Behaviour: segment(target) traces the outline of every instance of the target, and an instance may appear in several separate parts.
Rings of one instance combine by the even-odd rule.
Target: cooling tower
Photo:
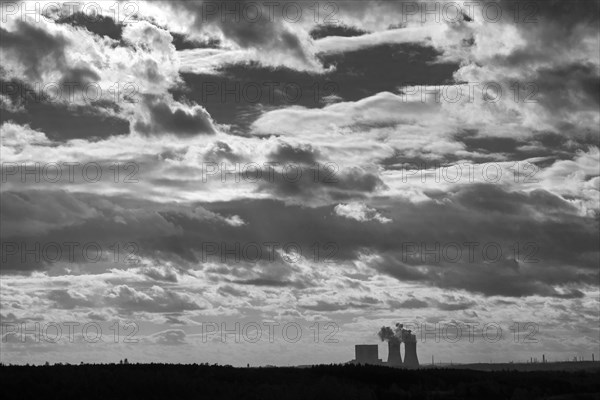
[[[414,368],[419,367],[419,363],[417,355],[416,347],[417,343],[415,335],[409,334],[404,342],[405,348],[405,355],[404,366],[410,368]]]
[[[402,360],[400,352],[400,342],[397,340],[389,340],[388,343],[388,364],[395,365],[402,365]]]

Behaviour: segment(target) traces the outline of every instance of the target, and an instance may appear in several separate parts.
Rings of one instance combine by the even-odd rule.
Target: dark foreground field
[[[261,399],[304,399],[482,399],[600,399],[600,371],[561,372],[557,371],[535,371],[531,372],[503,371],[492,372],[452,369],[401,370],[378,366],[333,365],[304,368],[236,368],[224,366],[152,364],[134,364],[124,365],[107,364],[103,365],[0,366],[3,399],[186,399]]]

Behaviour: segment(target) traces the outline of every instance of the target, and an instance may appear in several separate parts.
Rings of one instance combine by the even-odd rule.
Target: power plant
[[[396,323],[394,329],[384,325],[377,334],[381,341],[387,342],[388,348],[388,353],[387,362],[380,359],[378,354],[379,346],[376,344],[361,344],[355,345],[355,359],[348,362],[354,364],[362,364],[379,365],[403,368],[419,368],[420,365],[417,354],[417,337],[410,329],[405,329],[403,324]],[[494,364],[491,359],[489,364],[485,363],[467,364],[460,364],[471,369],[489,370],[490,365],[497,365],[497,369],[510,367],[512,369],[520,365],[523,370],[532,370],[528,367],[524,367],[528,364],[538,364],[538,357],[533,357],[525,361]],[[584,357],[580,355],[564,361],[580,362],[584,364]],[[541,364],[551,364],[545,354],[541,354]],[[554,361],[555,366],[556,371],[563,363],[559,361]],[[590,363],[596,363],[595,354],[592,352]],[[435,366],[434,357],[432,354],[431,359],[431,366]],[[404,358],[401,354],[401,345],[404,344]],[[442,364],[447,367],[448,365],[453,366],[452,359],[450,359],[450,363]],[[437,365],[442,365],[439,361]]]
[[[386,363],[382,362],[378,355],[378,345],[355,345],[355,358],[352,362],[358,364],[386,364],[391,366],[411,368],[418,368],[419,364],[416,347],[417,343],[416,336],[409,330],[404,329],[402,324],[396,324],[395,330],[389,327],[382,327],[378,333],[379,338],[383,341],[387,341],[388,345],[388,358]],[[400,352],[400,346],[404,342],[405,354],[404,363]]]
[[[381,364],[382,360],[378,358],[378,345],[355,345],[355,362],[361,364]]]

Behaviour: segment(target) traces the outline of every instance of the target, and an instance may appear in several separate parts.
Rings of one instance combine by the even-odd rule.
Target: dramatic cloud
[[[7,59],[18,60],[26,76],[31,79],[40,79],[46,68],[59,69],[67,69],[67,62],[65,54],[65,48],[70,41],[60,34],[54,35],[37,26],[31,25],[26,22],[20,21],[16,23],[16,31],[9,31],[3,28],[0,28],[3,38],[0,47],[3,53],[6,52]]]
[[[334,209],[335,213],[346,218],[354,219],[358,221],[369,221],[373,220],[382,223],[386,223],[391,222],[391,219],[384,217],[375,210],[370,208],[364,204],[360,203],[351,203],[349,204],[343,204],[337,205]]]
[[[210,134],[215,132],[213,125],[207,112],[201,107],[197,105],[189,106],[177,103],[174,104],[174,109],[166,102],[153,96],[145,96],[143,100],[143,105],[146,109],[148,114],[147,120],[143,122],[137,121],[134,126],[137,131],[148,134],[149,133],[158,134],[173,133],[177,135],[185,135]]]
[[[600,51],[597,2],[539,2],[533,16],[511,2],[486,2],[503,10],[497,22],[482,13],[485,1],[467,13],[468,2],[454,2],[463,9],[453,18],[427,11],[431,3],[384,1],[347,1],[334,4],[283,1],[277,4],[239,1],[136,2],[133,15],[123,5],[100,4],[99,15],[87,16],[85,7],[46,7],[46,16],[7,14],[0,31],[1,272],[2,362],[28,363],[120,360],[186,362],[215,362],[247,365],[348,362],[354,343],[377,343],[376,330],[397,320],[405,324],[498,324],[509,333],[515,320],[539,324],[539,343],[498,343],[494,350],[508,362],[527,352],[543,352],[559,359],[598,347],[597,316],[600,214]],[[24,341],[13,328],[25,324],[66,322],[91,323],[106,335],[99,343],[62,338],[55,343]],[[440,352],[457,361],[489,360],[489,343],[442,343],[420,348],[424,359]],[[263,335],[249,346],[231,339],[238,325],[241,338],[261,325]],[[281,335],[301,327],[301,340],[292,343]],[[340,341],[337,346],[323,341],[323,335]]]

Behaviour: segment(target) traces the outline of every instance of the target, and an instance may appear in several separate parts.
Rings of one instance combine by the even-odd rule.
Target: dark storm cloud
[[[330,36],[349,37],[354,37],[364,35],[370,32],[364,30],[357,27],[340,24],[321,24],[314,27],[309,33],[312,39],[315,40]]]
[[[0,49],[7,52],[10,56],[14,57],[22,64],[25,74],[31,79],[35,80],[40,78],[45,69],[52,69],[63,70],[67,69],[65,53],[65,48],[69,42],[68,39],[59,34],[55,36],[38,27],[22,21],[17,21],[15,31],[8,31],[0,27],[0,32],[2,39],[0,42]]]
[[[466,146],[466,150],[470,152],[497,153],[515,153],[518,151],[518,147],[527,143],[527,142],[512,138],[487,136],[477,136],[477,131],[469,131],[471,132],[466,132],[456,135],[456,139],[462,141]]]
[[[295,146],[285,142],[281,142],[274,151],[269,154],[269,158],[271,162],[304,164],[306,165],[315,163],[319,151],[309,144],[304,144]]]
[[[578,113],[597,111],[600,103],[600,71],[595,62],[587,57],[590,48],[597,47],[597,34],[600,21],[600,1],[575,1],[569,2],[553,1],[540,1],[525,3],[513,2],[508,0],[499,2],[504,14],[503,20],[512,21],[516,18],[519,23],[515,24],[523,44],[515,47],[509,54],[495,54],[488,62],[498,67],[512,68],[517,71],[521,81],[535,84],[535,92],[532,97],[531,86],[520,92],[521,97],[540,104],[552,116],[557,119],[556,133],[578,138],[589,133],[590,127],[583,132],[581,128],[568,120]],[[522,18],[532,10],[535,22],[523,23]],[[497,79],[506,80],[507,86],[511,83],[504,76]],[[591,129],[593,134],[597,136],[597,129]],[[513,13],[516,8],[521,10],[519,14]]]
[[[216,38],[212,38],[204,40],[199,40],[191,38],[181,33],[171,32],[171,36],[174,38],[172,42],[175,47],[177,51],[201,48],[220,48],[221,44],[220,40]]]
[[[66,85],[70,86],[76,89],[82,90],[87,84],[98,82],[100,77],[96,72],[90,69],[83,67],[75,67],[67,70],[63,75],[59,83],[64,87]]]
[[[490,268],[486,273],[495,272],[499,274],[505,271],[520,273],[514,262],[508,245],[517,242],[535,241],[540,248],[538,256],[541,260],[539,264],[527,267],[541,269],[542,264],[548,271],[541,274],[540,280],[560,285],[561,266],[565,263],[589,270],[581,273],[574,269],[566,269],[571,278],[580,281],[590,278],[598,255],[595,247],[597,222],[592,219],[578,216],[577,211],[567,203],[544,191],[538,191],[529,195],[504,193],[502,189],[477,186],[447,197],[445,203],[426,203],[417,206],[405,203],[398,205],[398,215],[388,214],[399,223],[386,225],[362,223],[353,220],[332,218],[327,212],[328,207],[307,210],[285,207],[303,215],[293,218],[281,213],[281,207],[274,203],[269,206],[254,208],[252,214],[238,209],[239,216],[248,223],[246,229],[259,225],[262,217],[269,221],[278,220],[282,227],[271,232],[270,236],[306,244],[310,239],[323,243],[330,240],[340,244],[337,259],[351,259],[356,255],[355,251],[363,247],[371,247],[381,252],[400,253],[402,242],[431,243],[436,241],[441,243],[471,241],[494,241],[502,244],[507,259]],[[399,278],[425,281],[436,277],[406,264],[393,272]],[[542,221],[531,217],[531,210],[542,206],[551,218]],[[221,205],[212,211],[226,213]],[[451,270],[455,267],[451,262],[443,265]],[[440,218],[445,218],[445,224],[441,227],[438,222]],[[295,228],[291,231],[284,229],[291,226]],[[476,266],[482,261],[479,255]],[[357,229],[362,233],[358,236]]]
[[[563,134],[549,131],[534,132],[528,140],[508,137],[500,137],[483,135],[476,129],[461,130],[453,136],[455,140],[464,144],[466,151],[473,153],[495,155],[502,161],[520,161],[538,156],[541,159],[529,161],[539,167],[544,168],[550,166],[557,160],[571,160],[577,157],[578,152],[586,152],[590,147],[598,143],[597,137],[591,132],[578,132],[577,137],[570,137]],[[399,152],[394,156],[382,161],[386,168],[393,169],[405,168],[407,164],[417,169],[422,165],[426,168],[431,167],[431,161],[417,157],[405,157]],[[476,163],[485,163],[490,162],[489,158],[474,156],[461,157],[449,155],[445,155],[440,165],[447,163],[455,163],[464,159],[468,159]],[[569,129],[576,130],[574,126]]]
[[[579,298],[582,294],[568,290],[563,292],[553,287],[572,284],[582,284],[594,286],[600,277],[597,273],[592,272],[580,273],[573,266],[549,267],[542,264],[528,266],[526,270],[521,271],[508,264],[501,265],[497,263],[491,264],[480,263],[462,264],[457,263],[443,266],[421,266],[419,272],[415,274],[414,267],[404,263],[400,254],[394,256],[388,253],[375,265],[378,270],[404,282],[415,282],[428,284],[435,287],[454,290],[464,290],[489,296],[498,296],[519,297],[535,295],[563,298]],[[463,309],[461,305],[458,309]]]
[[[8,97],[11,102],[11,107],[5,106],[0,116],[0,123],[12,121],[21,125],[27,124],[32,128],[43,132],[50,140],[63,141],[79,138],[89,139],[102,138],[129,133],[129,121],[115,114],[115,110],[119,110],[118,104],[110,102],[99,102],[86,105],[71,104],[51,99],[45,92],[22,81],[16,79],[6,80],[3,76],[0,80],[0,93]],[[85,69],[74,68],[66,70],[61,83],[75,89],[79,87],[76,83],[85,84],[97,76],[95,72]]]
[[[321,62],[326,66],[335,66],[334,71],[320,74],[298,71],[284,67],[270,68],[253,63],[223,65],[218,70],[218,74],[203,74],[181,73],[185,85],[170,90],[176,100],[189,99],[205,107],[217,123],[232,124],[242,133],[246,133],[250,125],[265,111],[275,108],[294,106],[301,106],[309,108],[321,108],[333,98],[343,101],[356,101],[384,91],[394,91],[405,85],[414,85],[425,84],[436,85],[453,82],[453,72],[460,68],[456,63],[436,63],[441,53],[430,47],[417,44],[404,43],[379,45],[344,53],[319,55]]]
[[[78,27],[82,27],[86,29],[90,32],[100,36],[107,36],[115,40],[122,40],[123,25],[117,23],[110,17],[101,15],[93,16],[81,12],[77,12],[70,15],[61,16],[60,18],[56,19],[56,23],[63,24],[67,24]]]
[[[229,1],[221,0],[206,2],[197,1],[189,2],[166,2],[170,7],[185,12],[194,19],[195,28],[201,31],[207,28],[215,28],[220,30],[227,39],[232,41],[242,48],[252,48],[262,51],[278,50],[282,54],[287,54],[301,61],[309,63],[311,57],[303,47],[301,40],[295,33],[288,29],[282,18],[274,18],[271,22],[266,17],[253,21],[249,18],[241,18],[237,21],[231,17],[224,17],[223,13],[211,11],[213,6],[220,10],[229,10],[240,9],[245,5],[244,1],[233,0]],[[261,9],[261,15],[268,15],[269,11],[260,1],[252,3]],[[207,10],[205,2],[209,4],[211,10]]]
[[[0,215],[3,253],[2,271],[23,272],[50,267],[56,262],[68,265],[75,263],[91,263],[93,267],[97,261],[93,261],[98,254],[115,265],[136,266],[120,256],[141,255],[133,246],[117,258],[118,262],[114,263],[110,256],[114,254],[115,245],[124,246],[128,243],[139,244],[146,237],[165,237],[176,233],[177,228],[164,219],[156,210],[144,210],[141,203],[135,202],[140,208],[128,203],[124,200],[125,209],[117,210],[115,201],[108,198],[50,190],[34,190],[18,192],[1,191],[2,214]],[[92,245],[90,252],[86,254],[82,249],[87,245]],[[63,243],[75,243],[71,250]],[[52,242],[59,246],[51,246]]]
[[[1,216],[2,224],[2,233],[8,237],[15,234],[22,227],[34,237],[42,231],[50,227],[57,229],[63,224],[70,225],[96,215],[95,209],[86,202],[77,197],[62,191],[47,192],[43,191],[19,192],[2,191],[0,195],[2,200],[3,211]]]
[[[598,242],[598,220],[578,216],[576,210],[563,200],[540,189],[527,195],[523,193],[507,193],[498,188],[476,185],[448,197],[455,205],[446,210],[446,226],[461,227],[450,237],[438,230],[428,241],[431,249],[432,241],[443,243],[460,243],[469,241],[469,237],[480,243],[492,242],[503,243],[504,253],[507,257],[493,263],[477,262],[434,262],[430,259],[406,259],[403,253],[391,249],[385,252],[377,267],[381,271],[404,281],[422,282],[449,289],[463,289],[488,295],[523,296],[534,294],[559,297],[577,297],[581,295],[571,290],[559,291],[554,287],[572,283],[595,285],[598,278],[596,265],[598,261],[597,240]],[[536,256],[540,261],[518,265],[513,261],[510,247],[510,243],[532,242],[540,248]],[[419,212],[420,217],[440,215],[436,207],[429,207]],[[533,208],[543,209],[546,217],[543,221],[531,216]],[[434,223],[423,218],[421,224]],[[412,241],[418,244],[421,240],[414,236]],[[447,216],[458,213],[456,220]],[[403,220],[406,224],[414,226],[410,220]],[[417,271],[413,265],[422,265]]]
[[[538,103],[546,110],[554,115],[567,117],[576,112],[595,111],[600,107],[600,69],[594,64],[587,62],[573,62],[559,65],[555,62],[549,62],[553,65],[534,68],[524,68],[521,80],[526,83],[519,92],[520,100]],[[534,55],[527,46],[525,50],[518,50],[505,57],[498,56],[493,63],[508,66],[526,66],[543,60],[547,63],[551,60],[545,60],[546,54]],[[575,126],[568,130],[574,131],[576,137],[582,135]]]
[[[380,199],[376,209],[393,221],[383,224],[373,221],[363,222],[335,215],[333,206],[308,208],[272,200],[240,200],[192,205],[159,205],[151,202],[68,194],[76,206],[62,209],[62,214],[53,209],[52,194],[41,192],[16,206],[6,201],[11,195],[4,192],[2,222],[4,240],[47,241],[86,240],[109,244],[117,241],[138,243],[141,256],[188,265],[210,261],[221,262],[223,268],[209,273],[218,283],[220,275],[231,275],[225,281],[245,285],[304,288],[313,287],[312,278],[293,275],[279,256],[270,260],[268,242],[293,243],[301,248],[303,256],[312,261],[314,245],[318,243],[322,251],[318,261],[325,262],[330,254],[325,247],[329,242],[336,245],[329,261],[344,262],[356,260],[360,252],[379,256],[368,265],[403,282],[416,282],[449,289],[458,289],[489,295],[516,296],[540,295],[567,298],[580,298],[581,293],[568,285],[596,285],[598,278],[597,266],[599,259],[597,244],[600,239],[597,219],[581,216],[577,208],[559,197],[543,190],[528,192],[509,192],[497,185],[472,185],[458,188],[431,201],[412,203],[402,200]],[[451,260],[414,257],[402,245],[408,243],[429,246],[465,242],[479,242],[471,261],[464,246],[460,258]],[[263,252],[253,261],[215,256],[207,257],[206,242],[231,249],[237,244],[256,243]],[[26,223],[28,218],[38,219],[47,214],[49,230],[29,236],[10,234],[15,222]],[[492,262],[486,259],[481,249],[485,243],[496,243],[503,253]],[[244,224],[234,226],[214,216],[238,215]],[[52,215],[62,215],[61,222],[52,227]],[[525,243],[534,243],[536,251],[531,255]],[[515,261],[515,243],[520,246],[519,262]],[[12,269],[22,270],[31,267],[15,265]]]
[[[532,20],[536,21],[540,24],[556,24],[561,26],[564,31],[572,31],[573,26],[592,26],[600,20],[600,3],[596,0],[581,0],[566,2],[559,0],[539,0],[530,2],[531,6],[526,8],[526,12],[531,13]],[[509,20],[514,20],[514,16],[515,6],[519,3],[511,0],[501,0],[498,2],[502,8],[502,11],[510,16]],[[523,13],[523,5],[521,5],[520,12]]]
[[[144,107],[148,110],[149,116],[149,121],[138,121],[133,125],[137,131],[148,134],[158,134],[173,133],[177,135],[186,136],[202,134],[214,134],[215,130],[210,116],[203,108],[196,105],[190,107],[187,110],[180,106],[176,105],[173,108],[165,99],[152,95],[144,95],[142,102]]]
[[[277,197],[281,197],[296,201],[303,198],[307,199],[321,196],[328,199],[341,200],[360,197],[386,187],[379,176],[374,173],[369,172],[357,167],[339,170],[336,164],[327,164],[319,165],[318,169],[313,166],[302,166],[291,161],[283,164],[285,172],[275,173],[271,175],[264,173],[261,177],[261,182],[257,188],[256,192],[269,192]]]
[[[491,161],[489,157],[474,155],[459,156],[454,154],[444,154],[442,155],[424,151],[416,155],[412,152],[408,152],[396,149],[393,155],[380,160],[379,164],[387,170],[400,170],[413,169],[417,170],[426,169],[430,169],[435,166],[439,165],[440,167],[449,166],[461,160],[469,160],[475,163],[486,163]],[[521,153],[515,153],[513,156],[515,160],[522,160]],[[474,147],[465,146],[475,151]],[[497,152],[496,155],[501,156]]]
[[[545,108],[554,113],[558,112],[565,113],[576,111],[597,111],[600,106],[600,69],[596,66],[590,63],[575,63],[564,66],[540,68],[533,79],[540,89],[538,100]],[[567,103],[565,102],[565,93],[570,93]]]
[[[215,141],[202,155],[206,163],[214,163],[207,168],[215,168],[214,174],[210,173],[205,176],[207,183],[217,185],[235,185],[235,183],[245,184],[256,193],[268,194],[273,197],[296,203],[301,200],[326,201],[348,199],[354,196],[361,197],[386,187],[376,172],[357,167],[341,168],[335,163],[320,161],[320,153],[313,145],[305,144],[289,143],[283,140],[277,140],[275,146],[270,146],[265,163],[257,163],[248,156],[238,153],[223,141]],[[176,187],[186,190],[193,190],[200,185],[207,185],[196,178],[187,178],[187,173],[194,173],[198,170],[181,167],[170,170],[178,174],[178,178],[149,177],[152,182],[160,185]],[[162,153],[162,158],[178,160],[182,158],[180,154]],[[224,162],[230,165],[220,165]]]

